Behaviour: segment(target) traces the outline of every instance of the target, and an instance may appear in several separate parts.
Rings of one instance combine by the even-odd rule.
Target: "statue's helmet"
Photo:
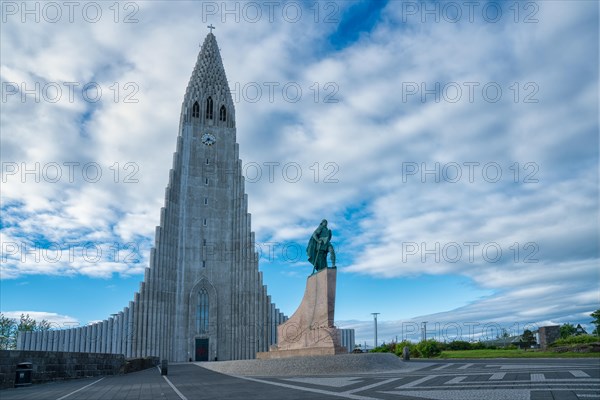
[[[327,225],[327,221],[328,220],[324,219],[321,221],[321,225],[325,225],[326,226]]]

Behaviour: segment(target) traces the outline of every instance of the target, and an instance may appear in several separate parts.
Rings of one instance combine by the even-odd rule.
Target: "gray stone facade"
[[[548,346],[560,338],[560,325],[554,325],[552,326],[548,326],[540,327],[537,332],[537,341],[541,349],[547,350]]]
[[[258,267],[258,261],[247,203],[236,135],[235,110],[215,36],[209,32],[203,44],[185,94],[181,112],[179,132],[163,208],[160,213],[160,224],[156,229],[154,247],[151,251],[149,264],[139,290],[125,308],[107,320],[87,326],[57,331],[23,333],[18,340],[18,349],[45,351],[67,351],[123,354],[127,357],[157,356],[171,361],[252,359],[260,351],[267,351],[270,345],[276,343],[276,326],[288,319],[272,303]]]

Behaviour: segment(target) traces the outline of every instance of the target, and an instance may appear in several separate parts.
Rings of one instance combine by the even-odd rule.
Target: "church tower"
[[[165,351],[175,361],[206,358],[219,360],[253,358],[256,352],[267,347],[271,341],[268,337],[270,300],[262,283],[262,275],[258,270],[258,260],[254,248],[254,234],[251,230],[236,134],[235,109],[216,39],[211,31],[207,36],[203,44],[185,94],[181,114],[179,135],[164,208],[161,213],[161,225],[157,231],[156,249],[152,256],[155,269],[167,271],[166,281],[171,285],[168,291],[174,298],[166,303],[167,325],[174,330],[161,335],[167,340]]]
[[[262,282],[247,203],[236,135],[235,109],[216,39],[211,30],[201,47],[182,105],[177,143],[165,196],[165,204],[160,213],[160,225],[156,228],[155,241],[139,292],[123,311],[104,321],[84,327],[55,331],[43,337],[34,333],[28,333],[19,338],[19,347],[23,349],[117,353],[132,357],[156,356],[176,362],[189,361],[250,359],[276,342],[276,326],[287,319],[273,304]]]

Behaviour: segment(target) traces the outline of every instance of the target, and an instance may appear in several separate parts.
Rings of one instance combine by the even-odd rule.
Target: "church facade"
[[[133,357],[155,356],[175,362],[190,361],[250,359],[276,342],[276,326],[287,319],[272,302],[258,267],[258,261],[247,203],[236,135],[235,109],[216,39],[211,31],[202,46],[184,97],[176,148],[165,196],[165,204],[160,213],[160,224],[156,229],[154,247],[151,251],[149,264],[138,292],[123,310],[103,321],[88,326],[42,332],[27,332],[20,334],[17,347],[24,350],[113,353]]]

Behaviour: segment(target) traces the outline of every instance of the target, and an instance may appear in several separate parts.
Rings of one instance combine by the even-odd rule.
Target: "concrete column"
[[[46,351],[45,347],[44,332],[46,331],[39,331],[37,332],[38,334],[40,339],[39,340],[39,351]]]
[[[127,357],[129,337],[129,307],[125,307],[123,310],[123,314],[122,331],[121,353],[125,355],[125,357]]]
[[[78,340],[79,342],[76,351],[79,352],[85,352],[85,335],[84,333],[85,331],[83,326],[79,326],[81,327],[78,327]]]
[[[38,333],[40,337],[40,346],[39,350],[42,351],[47,351],[45,347],[45,342],[44,333],[47,331],[39,331]]]
[[[75,328],[69,328],[68,331],[68,340],[66,350],[68,352],[74,352],[74,344],[75,338],[74,331],[75,333]]]
[[[168,277],[164,269],[165,261],[167,254],[168,245],[165,240],[162,240],[156,256],[157,280],[157,299],[156,340],[158,355],[161,359],[168,359],[166,355],[166,344],[165,340],[166,336],[166,326],[167,322],[165,316],[165,292],[167,285],[167,281]]]
[[[112,348],[114,341],[114,317],[111,317],[106,321],[107,325],[107,330],[106,341],[105,352],[110,354],[114,353]]]
[[[97,337],[96,352],[99,353],[103,353],[103,349],[104,339],[103,337],[104,333],[104,327],[103,322],[105,321],[101,321],[97,323]]]
[[[30,348],[32,351],[36,351],[37,347],[37,336],[36,332],[31,331],[29,332],[30,340]]]
[[[58,332],[58,347],[57,351],[65,351],[65,331],[62,329],[61,328]]]
[[[70,330],[71,329],[61,329],[61,332],[63,332],[62,345],[63,352],[68,352],[69,350]]]
[[[250,359],[254,358],[255,336],[255,326],[254,326],[256,317],[255,312],[255,292],[254,288],[255,278],[255,274],[252,268],[251,253],[250,244],[248,238],[251,234],[251,230],[249,222],[249,215],[247,212],[247,194],[244,195],[245,228],[245,236],[244,240],[247,246],[246,257],[247,278],[248,280],[246,285],[248,293],[248,317],[249,315],[247,334],[248,336],[246,358]]]
[[[48,351],[58,351],[58,331],[49,331],[48,334]]]
[[[132,316],[133,310],[133,301],[130,301],[127,310],[127,322],[126,329],[127,333],[126,338],[126,355],[129,359],[132,357],[133,345],[133,314]]]
[[[22,331],[18,331],[17,334],[16,349],[19,350],[25,350],[23,349],[24,343],[24,335]]]
[[[153,276],[153,292],[152,302],[153,306],[152,317],[153,315],[152,324],[152,354],[160,357],[161,353],[160,348],[160,337],[162,313],[161,306],[161,296],[162,272],[159,266],[159,261],[155,260],[154,268],[155,268]]]
[[[247,257],[247,247],[245,241],[244,218],[245,212],[243,207],[244,195],[244,178],[239,175],[238,186],[238,190],[237,219],[239,234],[238,234],[240,246],[239,273],[239,324],[238,339],[239,355],[238,359],[246,359],[246,347],[247,333],[246,328],[248,316],[247,313],[247,298],[246,294],[247,290],[246,286],[246,268],[245,261]],[[240,162],[240,174],[241,172],[241,160]]]
[[[147,294],[147,311],[148,315],[147,320],[147,327],[148,337],[146,343],[146,354],[149,356],[154,355],[154,330],[155,308],[154,310],[155,302],[155,272],[156,272],[152,263],[148,263],[150,264],[148,280],[146,285],[148,293]]]
[[[163,260],[166,254],[166,239],[162,239],[159,243],[155,243],[156,249],[150,253],[154,263],[156,282],[156,305],[156,317],[154,322],[155,326],[155,343],[157,354],[161,359],[165,359],[164,342],[165,333],[164,306],[164,292],[163,294],[166,278],[163,268]],[[163,228],[157,229],[157,238],[161,238]],[[169,218],[168,217],[167,210],[165,208],[165,226]]]
[[[161,239],[160,243],[156,243],[158,251],[157,260],[160,278],[159,279],[160,294],[159,307],[159,319],[157,325],[159,329],[158,335],[159,349],[159,357],[162,359],[169,359],[167,348],[168,329],[167,306],[167,295],[166,291],[169,283],[169,276],[168,271],[164,268],[168,265],[167,260],[170,255],[170,246],[165,237],[165,232],[168,232],[168,227],[171,223],[171,210],[172,206],[166,201],[165,203],[167,212],[166,217],[166,225],[160,229],[157,229],[158,234]]]
[[[140,307],[141,299],[140,292],[136,292],[134,296],[134,302],[132,318],[133,319],[132,342],[132,357],[140,357],[141,355],[140,349],[141,341],[141,336],[142,332],[141,327],[141,305]]]
[[[117,331],[117,315],[113,315],[109,320],[109,330],[110,334],[109,343],[108,349],[107,349],[110,354],[116,354],[116,350],[117,344],[116,345]]]
[[[58,351],[58,335],[57,330],[52,330],[48,332],[47,343],[47,350],[50,351]]]
[[[146,351],[148,335],[148,300],[147,302],[148,294],[148,287],[147,283],[149,275],[149,268],[145,268],[144,279],[142,283],[141,281],[140,296],[141,326],[139,338],[140,342],[140,356],[143,357],[147,355]]]
[[[256,351],[265,351],[264,347],[266,342],[266,322],[265,311],[266,297],[265,288],[262,284],[262,274],[263,273],[259,272],[259,279],[258,283],[259,289],[259,315],[258,322],[257,326],[259,330],[259,345]],[[255,266],[258,268],[258,265]]]
[[[63,350],[64,352],[68,352],[69,351],[70,341],[70,337],[71,329],[64,329],[63,340]]]
[[[249,311],[248,284],[247,251],[247,244],[245,240],[246,233],[246,225],[243,217],[245,214],[243,196],[242,194],[240,222],[241,228],[242,259],[240,263],[242,270],[242,280],[241,284],[242,296],[242,315],[243,317],[240,341],[242,345],[242,349],[241,359],[248,359],[248,344],[249,337],[248,333]]]
[[[111,334],[109,330],[109,324],[108,319],[103,321],[102,322],[102,327],[103,332],[102,337],[102,341],[101,352],[104,353],[108,353],[108,349],[110,342],[110,336]]]
[[[86,326],[82,326],[78,329],[80,329],[80,333],[79,338],[80,342],[79,343],[79,352],[85,353],[87,351],[86,344],[86,339],[87,333]]]
[[[40,332],[35,332],[36,341],[36,345],[35,350],[38,351],[42,351],[42,333]]]
[[[131,309],[132,303],[130,300],[128,307],[125,308],[124,315],[125,316],[124,321],[124,353],[127,359],[131,357],[131,333],[132,329],[131,322]]]
[[[48,331],[42,331],[40,332],[41,338],[41,351],[48,351]]]
[[[76,352],[80,352],[81,334],[81,327],[77,327],[73,329],[75,330],[74,331],[73,350],[71,351]]]
[[[117,315],[115,319],[115,332],[114,349],[114,353],[117,354],[122,354],[122,333],[123,317],[123,313],[122,311],[117,314]]]
[[[95,323],[91,325],[90,335],[91,347],[91,352],[94,353],[98,353],[98,349],[100,341],[99,337],[101,332],[100,328],[98,324],[99,323]]]
[[[101,321],[102,329],[101,343],[100,352],[103,353],[107,353],[107,346],[109,337],[108,326],[108,321],[106,320]]]
[[[166,201],[166,209],[165,226],[157,230],[157,237],[161,239],[160,243],[156,243],[157,248],[156,261],[158,276],[159,293],[158,308],[159,306],[157,325],[157,339],[160,359],[168,359],[167,350],[167,338],[168,320],[166,315],[167,299],[166,291],[168,286],[169,275],[165,268],[167,264],[167,260],[170,254],[170,246],[164,235],[168,230],[168,225],[170,225],[171,218],[170,218],[172,206]]]
[[[87,336],[87,331],[86,326],[82,326],[81,328],[80,326],[81,331],[80,338],[80,343],[79,350],[80,352],[85,353],[87,352],[87,340],[86,342]]]
[[[97,328],[96,339],[97,337],[96,344],[96,353],[102,353],[103,339],[103,322],[101,321],[97,323]]]
[[[89,350],[87,338],[88,339],[87,329],[87,325],[81,327],[80,347],[80,352],[85,353],[89,353],[88,348]]]
[[[66,336],[65,351],[68,352],[72,352],[73,350],[73,343],[74,337],[73,332],[73,328],[69,328],[67,329],[66,330]]]
[[[57,332],[59,332],[59,344],[58,346],[59,350],[57,351],[61,352],[65,352],[66,350],[66,345],[65,347],[66,341],[66,337],[67,331],[63,329],[61,329]]]
[[[99,341],[98,338],[98,332],[99,330],[96,322],[95,324],[90,325],[89,335],[90,345],[90,352],[93,353],[97,353],[97,346]]]
[[[240,188],[242,177],[240,177],[241,173],[241,162],[239,159],[236,164],[237,170],[237,175],[238,179],[233,179],[235,183],[234,205],[235,225],[235,244],[236,248],[234,261],[235,266],[234,307],[234,316],[235,320],[234,327],[234,334],[232,339],[234,351],[233,359],[242,359],[242,339],[241,334],[243,321],[242,318],[242,309],[243,305],[242,300],[242,261],[243,255],[241,229],[241,200]]]
[[[147,327],[148,336],[146,344],[146,353],[148,356],[155,355],[154,342],[154,335],[155,329],[154,325],[155,313],[155,272],[154,268],[150,268],[149,276],[149,280],[147,284],[147,292],[148,290],[147,298],[148,302],[147,307],[148,318]]]
[[[98,335],[98,343],[97,352],[100,353],[105,353],[104,348],[105,348],[106,340],[106,328],[105,324],[105,320],[98,323],[98,330],[99,328]]]
[[[126,353],[126,348],[127,326],[127,320],[126,313],[127,307],[124,307],[122,311],[119,313],[120,317],[120,326],[118,354],[122,354],[125,355]]]
[[[83,352],[87,353],[91,353],[91,337],[90,339],[91,331],[91,325],[87,325],[83,327]]]
[[[117,314],[113,319],[113,324],[111,346],[111,353],[114,354],[118,354],[117,350],[119,346],[120,342],[120,336],[119,338],[120,333],[119,326],[120,322],[119,321],[119,314]]]
[[[94,353],[95,351],[96,336],[95,333],[96,327],[95,329],[95,324],[90,324],[85,327],[85,344],[86,352],[89,353]]]

